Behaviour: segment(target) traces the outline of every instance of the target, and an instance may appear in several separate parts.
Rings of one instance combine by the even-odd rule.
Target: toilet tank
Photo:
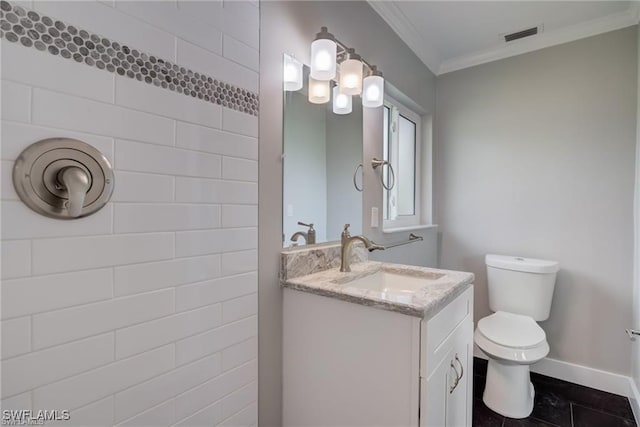
[[[502,311],[529,316],[538,321],[545,321],[549,316],[557,272],[559,268],[559,262],[511,256],[495,255],[486,255],[485,259],[487,270],[489,301],[490,309],[495,312]]]

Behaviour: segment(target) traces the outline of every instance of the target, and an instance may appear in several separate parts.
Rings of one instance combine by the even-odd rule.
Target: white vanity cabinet
[[[473,285],[469,287],[429,319],[425,320],[418,317],[291,289],[284,288],[283,337],[283,425],[288,427],[309,426],[405,426],[460,427],[472,425],[472,417]]]
[[[431,319],[424,322],[421,337],[425,356],[421,358],[421,412],[420,427],[445,426],[472,426],[473,378],[473,296],[471,288],[462,295],[448,305]]]

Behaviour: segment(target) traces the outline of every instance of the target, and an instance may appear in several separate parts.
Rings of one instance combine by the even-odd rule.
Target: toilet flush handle
[[[82,212],[87,192],[91,186],[90,178],[85,171],[78,167],[72,167],[74,166],[63,169],[59,174],[59,180],[67,190],[68,196],[67,209],[71,217],[78,217]]]

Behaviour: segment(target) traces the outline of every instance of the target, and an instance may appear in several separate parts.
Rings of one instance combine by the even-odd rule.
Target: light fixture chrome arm
[[[338,39],[334,37],[334,41],[339,49],[337,53],[337,56],[339,60],[338,63],[344,61],[348,56],[350,50],[355,54],[355,49],[349,47]],[[359,54],[359,59],[368,70],[369,74],[376,70],[377,70],[377,66],[371,64]]]
[[[316,36],[315,40],[320,40],[324,39],[333,41],[338,49],[336,53],[337,59],[341,62],[348,58],[349,54],[353,54],[358,55],[358,59],[364,64],[367,69],[370,75],[376,71],[377,67],[369,62],[361,56],[356,53],[355,49],[351,48],[337,38],[332,33],[328,32],[328,28],[323,26],[320,31]],[[379,75],[383,75],[379,72],[378,70]]]

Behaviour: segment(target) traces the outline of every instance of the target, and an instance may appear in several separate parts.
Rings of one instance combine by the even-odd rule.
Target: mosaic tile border
[[[258,94],[242,88],[223,82],[210,76],[193,71],[133,48],[67,24],[63,22],[2,0],[0,4],[0,37],[28,48],[32,48],[94,67],[103,70],[196,98],[253,116],[258,116],[259,112]]]

